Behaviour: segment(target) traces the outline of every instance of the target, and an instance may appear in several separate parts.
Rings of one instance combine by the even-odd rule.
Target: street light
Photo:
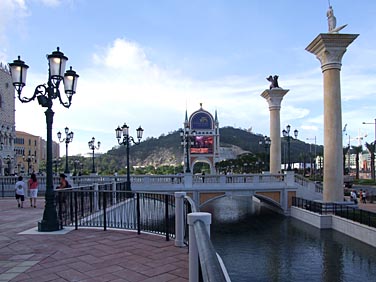
[[[74,164],[73,162],[74,166],[74,175],[77,176],[77,168],[81,167],[80,166],[80,161],[78,160],[74,160]]]
[[[271,143],[271,139],[267,136],[264,136],[263,139],[262,138],[259,142],[259,145],[263,145],[265,150],[265,162],[264,160],[265,165],[265,169],[268,170],[268,161],[267,163],[268,155],[268,148],[269,148]]]
[[[92,150],[92,173],[94,174],[96,173],[95,169],[95,165],[94,156],[95,158],[94,152],[96,148],[98,150],[100,147],[101,143],[99,140],[97,143],[97,147],[95,144],[95,139],[93,136],[92,138],[88,143],[89,148]]]
[[[312,163],[311,159],[312,161],[311,150],[311,142],[310,145],[310,155],[311,173],[311,175],[313,171],[315,176],[316,174],[316,161],[314,163],[314,167],[312,170]],[[306,138],[306,140],[311,141],[309,140],[313,141],[314,139],[315,143],[314,143],[315,145],[314,151],[315,157],[315,161],[316,159],[317,154],[316,141],[316,136],[313,138]]]
[[[58,49],[47,56],[49,63],[49,69],[47,85],[42,83],[36,87],[31,98],[25,97],[21,97],[21,93],[23,88],[26,84],[27,69],[30,68],[20,58],[20,56],[9,65],[11,72],[13,83],[18,95],[18,99],[23,103],[32,102],[36,97],[40,106],[48,108],[45,112],[47,128],[47,149],[46,180],[45,207],[42,220],[38,224],[38,231],[55,231],[60,229],[60,226],[56,210],[55,195],[53,184],[52,151],[52,128],[54,112],[52,111],[53,100],[58,98],[61,105],[68,109],[71,105],[72,98],[76,91],[77,81],[79,76],[71,68],[64,73],[66,63],[68,58]],[[64,103],[60,90],[60,84],[63,80],[67,101]]]
[[[290,157],[291,159],[290,150],[290,138],[294,138],[291,136],[290,137],[290,132],[291,126],[287,124],[286,129],[285,129],[282,131],[283,135],[283,137],[287,137],[288,149],[288,166],[287,171],[291,171],[291,166]],[[295,140],[296,139],[298,135],[298,131],[296,128],[294,131]]]
[[[26,156],[28,157],[23,156],[23,160],[27,162],[28,163],[27,174],[30,175],[30,163],[34,160],[34,156],[30,155]]]
[[[365,122],[361,123],[364,124],[374,124],[375,128],[375,139],[374,140],[376,144],[376,118],[375,118],[373,123]]]
[[[57,134],[60,144],[61,143],[65,141],[66,145],[66,162],[65,169],[64,173],[69,174],[68,159],[68,144],[73,141],[74,132],[73,134],[72,130],[70,133],[68,127],[66,127],[65,130],[66,137],[65,138],[61,140],[61,134],[60,130]]]
[[[60,158],[56,158],[53,160],[53,164],[55,165],[55,174],[58,175],[58,166],[60,166],[61,160]]]
[[[189,159],[190,155],[189,150],[190,146],[194,144],[194,141],[192,141],[192,136],[193,138],[196,134],[196,131],[192,130],[194,131],[190,132],[189,127],[186,127],[183,131],[183,128],[180,132],[181,140],[181,144],[186,150],[186,173],[191,173],[190,166],[190,161]]]
[[[140,125],[136,130],[137,134],[137,139],[138,141],[136,142],[133,137],[129,135],[129,127],[125,122],[121,129],[119,125],[115,130],[116,134],[116,136],[119,145],[125,145],[126,147],[126,158],[127,172],[126,191],[131,191],[130,173],[129,152],[130,145],[131,141],[134,145],[139,145],[142,138],[143,132],[145,130],[143,130]],[[124,138],[121,140],[122,136]]]

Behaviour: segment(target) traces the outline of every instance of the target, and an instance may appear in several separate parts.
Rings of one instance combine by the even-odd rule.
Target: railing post
[[[140,234],[141,232],[141,216],[140,211],[141,213],[140,208],[140,194],[138,191],[136,194],[136,208],[137,224],[137,233]]]
[[[197,247],[197,243],[194,230],[194,224],[198,219],[204,222],[207,228],[208,235],[210,236],[211,213],[202,212],[195,212],[188,214],[187,220],[189,227],[189,282],[199,282],[199,256]]]
[[[193,182],[193,177],[192,173],[185,173],[184,176],[184,187],[186,190],[190,190],[192,188]]]
[[[98,183],[94,183],[93,185],[94,191],[94,211],[98,211],[99,208],[97,207],[99,207],[98,202],[98,200],[99,196],[98,198],[99,185]]]
[[[116,186],[116,181],[112,182],[112,193],[113,203],[116,204],[117,202]]]
[[[78,197],[77,193],[79,192],[75,191],[74,192],[74,216],[75,226],[75,230],[78,230]],[[83,209],[83,206],[81,206],[81,209]]]
[[[165,227],[166,237],[166,241],[169,241],[169,206],[168,208],[169,200],[169,195],[166,194],[164,197],[165,197]]]
[[[180,247],[184,247],[184,197],[186,196],[186,192],[175,192],[175,246]]]
[[[107,229],[107,209],[106,211],[107,207],[107,191],[102,191],[103,195],[103,217],[104,231],[108,230]]]

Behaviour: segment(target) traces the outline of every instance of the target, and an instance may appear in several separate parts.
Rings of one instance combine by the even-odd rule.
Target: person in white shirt
[[[23,177],[19,175],[18,180],[15,185],[15,195],[18,205],[19,208],[23,208],[23,204],[25,197],[25,192],[27,188],[26,184],[23,180]]]

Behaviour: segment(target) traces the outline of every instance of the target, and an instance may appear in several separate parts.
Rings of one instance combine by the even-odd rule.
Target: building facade
[[[9,69],[5,65],[0,64],[0,175],[10,175],[14,174],[15,162],[16,164],[14,148],[15,130],[15,92],[14,88],[12,84],[12,80]]]
[[[184,149],[184,162],[189,158],[189,164],[185,163],[185,166],[189,165],[192,172],[193,172],[193,168],[196,163],[205,163],[209,165],[211,174],[215,174],[215,163],[220,160],[219,124],[218,120],[216,112],[214,117],[207,111],[202,108],[202,104],[200,104],[200,109],[191,114],[188,120],[187,111],[184,124],[185,131],[188,133],[190,140],[185,146],[189,146],[189,150]]]
[[[16,131],[15,145],[16,161],[16,173],[23,175],[28,175],[33,172],[37,173],[41,173],[41,167],[44,167],[46,162],[46,142],[43,138],[21,131]],[[59,143],[53,142],[53,158],[59,158],[60,154],[60,149]]]

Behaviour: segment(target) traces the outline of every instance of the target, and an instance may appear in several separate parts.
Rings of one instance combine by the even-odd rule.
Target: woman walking
[[[30,178],[28,181],[29,195],[30,199],[30,203],[31,207],[37,208],[36,207],[36,202],[38,191],[38,182],[35,173],[32,173]]]

